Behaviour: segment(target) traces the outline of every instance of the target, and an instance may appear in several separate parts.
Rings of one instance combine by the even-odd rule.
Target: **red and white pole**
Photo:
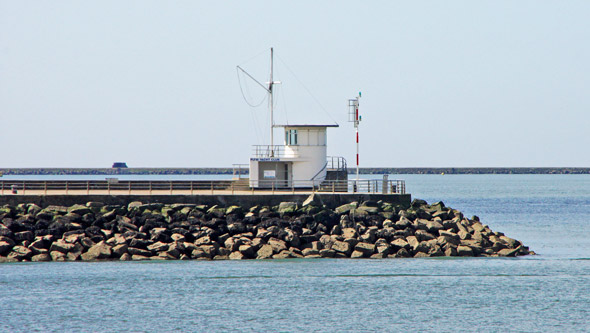
[[[359,121],[358,106],[358,100],[357,98],[356,116],[355,122],[356,140],[356,169],[357,175],[356,179],[358,183],[359,180],[359,138],[358,125]]]
[[[349,99],[349,110],[348,112],[349,116],[348,118],[349,122],[353,122],[355,128],[356,140],[356,181],[353,186],[353,191],[356,192],[358,184],[360,178],[359,173],[359,129],[358,131],[359,124],[362,118],[359,114],[359,101],[361,94],[359,91],[359,95],[353,99]]]

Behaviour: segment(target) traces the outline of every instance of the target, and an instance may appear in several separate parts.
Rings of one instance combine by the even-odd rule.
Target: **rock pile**
[[[0,262],[25,261],[39,261],[183,259],[355,258],[388,258],[454,256],[512,256],[534,254],[519,241],[494,231],[474,217],[467,220],[460,211],[446,207],[441,201],[430,205],[422,200],[415,199],[409,207],[394,206],[386,202],[352,202],[333,209],[325,208],[318,195],[313,195],[301,205],[291,202],[284,202],[275,207],[257,206],[248,208],[236,206],[227,207],[186,204],[171,204],[131,202],[126,206],[110,205],[94,202],[69,207],[57,206],[40,207],[34,204],[0,207]]]

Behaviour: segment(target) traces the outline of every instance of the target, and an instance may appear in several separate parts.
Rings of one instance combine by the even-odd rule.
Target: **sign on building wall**
[[[274,179],[276,178],[276,174],[275,170],[264,170],[264,178],[269,179]]]

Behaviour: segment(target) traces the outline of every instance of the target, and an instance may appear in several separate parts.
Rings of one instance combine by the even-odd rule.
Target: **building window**
[[[289,129],[291,130],[286,130],[285,132],[286,138],[285,136],[286,145],[296,145],[298,144],[297,135],[297,130],[293,129]]]

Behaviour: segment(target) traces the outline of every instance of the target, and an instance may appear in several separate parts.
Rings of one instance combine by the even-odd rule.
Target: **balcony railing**
[[[282,145],[253,145],[253,157],[258,158],[276,158],[293,157],[297,157],[298,153],[298,146],[289,146],[289,150],[287,155],[286,146]],[[295,155],[290,154],[291,150]]]

